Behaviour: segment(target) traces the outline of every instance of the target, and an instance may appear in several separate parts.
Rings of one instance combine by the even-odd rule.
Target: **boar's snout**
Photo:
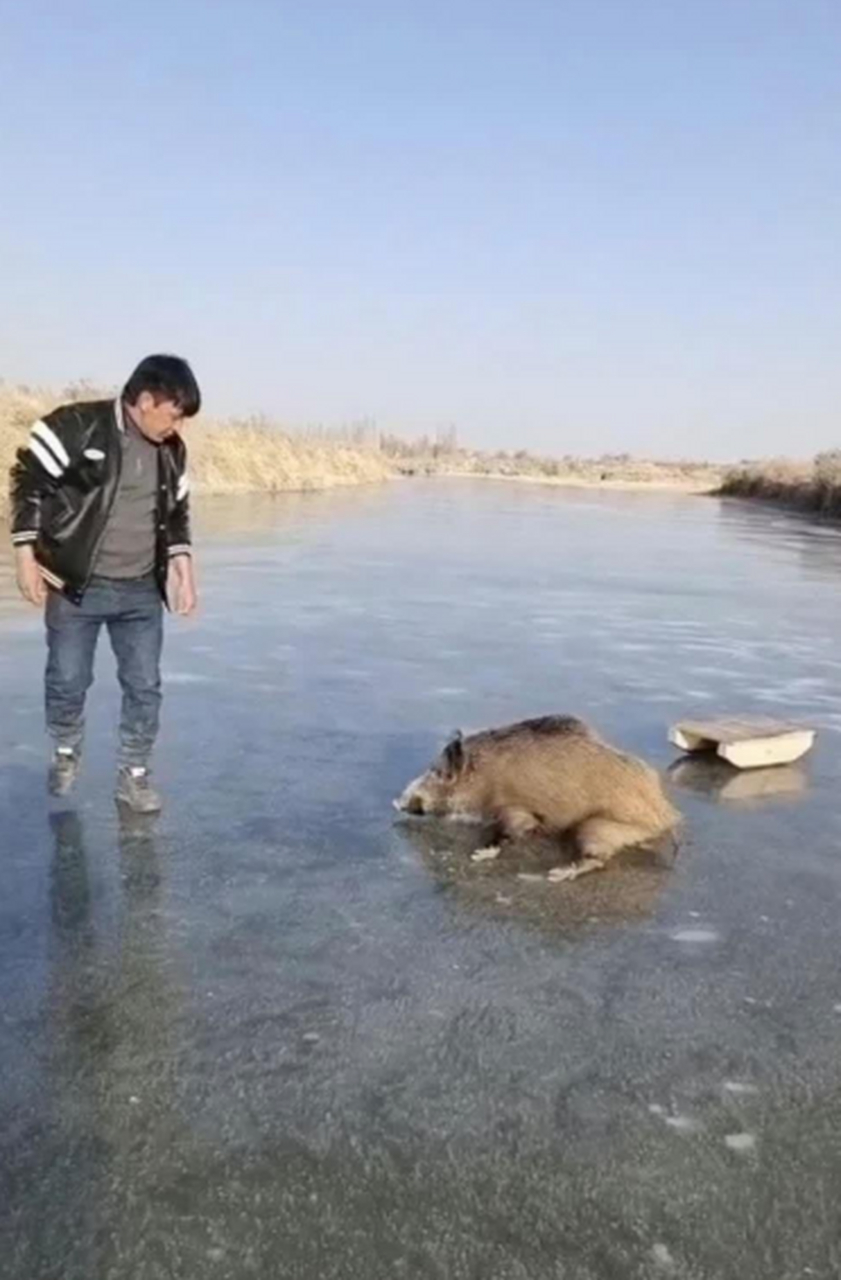
[[[414,815],[423,815],[425,811],[422,797],[416,794],[407,798],[405,802],[399,804],[399,808],[404,812]]]
[[[432,776],[428,773],[416,779],[407,786],[398,800],[394,801],[394,806],[398,811],[418,816],[427,815],[436,811],[437,807],[436,800],[436,790],[432,783]]]

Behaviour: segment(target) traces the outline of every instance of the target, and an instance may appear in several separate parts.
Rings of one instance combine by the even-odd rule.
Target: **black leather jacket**
[[[16,546],[31,544],[45,581],[78,604],[88,586],[119,482],[122,459],[121,433],[124,429],[122,403],[109,400],[61,406],[33,425],[27,444],[19,450],[11,472],[12,543]],[[171,556],[190,553],[189,503],[185,445],[177,434],[161,444],[158,451],[159,476],[155,575],[162,595],[166,599],[167,568]]]

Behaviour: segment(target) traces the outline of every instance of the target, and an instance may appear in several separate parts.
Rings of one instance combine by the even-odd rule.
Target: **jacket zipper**
[[[123,444],[121,434],[118,427],[117,432],[117,440],[119,447],[116,479],[102,526],[92,554],[86,579],[82,591],[82,595],[86,591],[91,581],[101,545],[104,538],[108,523],[116,498],[122,474],[123,460]]]

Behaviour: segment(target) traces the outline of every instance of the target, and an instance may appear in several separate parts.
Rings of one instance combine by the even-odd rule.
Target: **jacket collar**
[[[121,397],[118,396],[115,400],[113,405],[115,418],[118,429],[122,435],[125,431],[125,422],[123,405]]]

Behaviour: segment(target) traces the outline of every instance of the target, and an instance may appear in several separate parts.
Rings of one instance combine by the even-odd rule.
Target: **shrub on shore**
[[[819,453],[811,464],[782,459],[740,464],[726,473],[718,492],[722,496],[745,498],[778,503],[802,511],[829,517],[841,517],[841,449]]]

